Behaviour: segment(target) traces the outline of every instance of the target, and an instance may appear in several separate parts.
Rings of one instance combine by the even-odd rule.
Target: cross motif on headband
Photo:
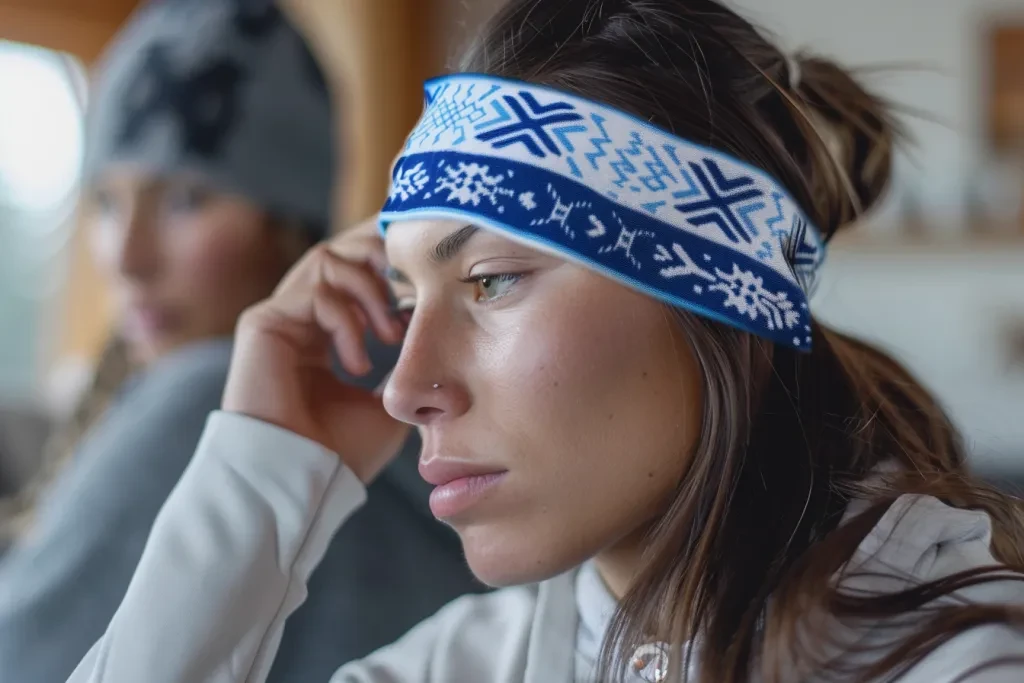
[[[685,214],[690,222],[697,226],[714,225],[731,241],[735,242],[741,239],[749,243],[759,231],[749,218],[750,213],[764,208],[764,202],[749,202],[764,195],[749,176],[727,178],[715,160],[704,158],[702,164],[691,161],[689,165],[704,192],[700,199],[675,205],[676,209]]]
[[[559,148],[548,132],[547,127],[557,124],[581,120],[582,116],[574,111],[570,103],[556,102],[543,106],[531,93],[523,91],[516,96],[510,94],[502,97],[508,109],[497,100],[492,100],[491,105],[498,114],[497,118],[481,123],[478,127],[490,126],[496,123],[504,124],[496,128],[492,128],[476,136],[479,141],[490,142],[496,149],[521,143],[536,157],[546,157],[545,150],[555,156],[562,154]]]

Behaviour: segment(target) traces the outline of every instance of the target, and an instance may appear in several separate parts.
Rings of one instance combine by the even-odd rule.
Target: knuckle
[[[242,311],[238,319],[238,327],[240,331],[261,329],[266,323],[269,317],[268,309],[271,305],[269,301],[264,301],[251,305]]]
[[[313,287],[312,295],[315,300],[330,300],[339,296],[339,294],[332,289],[329,284],[320,279]]]

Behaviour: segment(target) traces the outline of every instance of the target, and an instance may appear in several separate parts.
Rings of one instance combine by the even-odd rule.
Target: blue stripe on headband
[[[824,255],[824,243],[785,189],[767,174],[725,154],[688,142],[616,109],[551,88],[483,75],[459,74],[427,81],[425,111],[395,163],[389,196],[380,215],[382,232],[391,222],[419,218],[454,218],[476,224],[574,260],[658,299],[797,349],[809,350],[811,339],[807,292]]]

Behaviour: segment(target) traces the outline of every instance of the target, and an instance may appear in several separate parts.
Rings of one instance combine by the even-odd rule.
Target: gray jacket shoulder
[[[100,421],[93,427],[80,444],[67,468],[53,485],[40,510],[40,536],[61,525],[61,518],[67,514],[77,515],[88,508],[91,513],[84,518],[69,519],[78,533],[102,520],[110,522],[106,514],[124,514],[123,525],[144,527],[146,536],[153,517],[189,462],[210,413],[218,408],[226,380],[231,354],[230,340],[219,340],[189,346],[161,359],[127,383]],[[129,511],[122,507],[126,499],[142,505]],[[128,530],[121,525],[119,529],[105,529],[106,534]]]
[[[127,588],[157,513],[189,462],[210,412],[218,408],[230,361],[230,342],[220,341],[191,346],[159,361],[131,382],[77,448],[72,460],[41,500],[32,532],[9,549],[0,568],[0,667],[6,678],[27,683],[46,683],[65,679],[90,646],[101,636]],[[48,644],[44,650],[39,647],[40,638]]]
[[[159,360],[126,387],[79,447],[65,478],[53,488],[54,504],[63,496],[75,497],[101,493],[106,503],[97,499],[94,504],[117,506],[127,497],[142,504],[142,491],[153,498],[152,502],[135,511],[147,534],[152,519],[186,467],[197,445],[209,414],[219,407],[230,363],[231,345],[227,339],[189,346]],[[136,493],[117,490],[129,485]],[[47,505],[47,513],[57,505]]]

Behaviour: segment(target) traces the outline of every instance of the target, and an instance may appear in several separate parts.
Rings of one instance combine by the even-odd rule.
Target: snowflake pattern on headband
[[[455,75],[427,83],[427,107],[395,165],[389,195],[381,215],[382,230],[391,222],[414,217],[446,217],[466,220],[555,251],[659,299],[804,351],[811,343],[807,293],[824,255],[824,243],[782,186],[763,173],[717,151],[695,145],[612,108],[548,88],[484,76]]]

